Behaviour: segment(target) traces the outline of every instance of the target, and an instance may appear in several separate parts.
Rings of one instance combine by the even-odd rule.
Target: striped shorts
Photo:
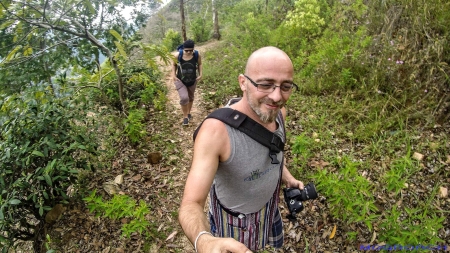
[[[234,212],[222,206],[216,197],[213,184],[210,191],[211,200],[209,214],[210,225],[212,234],[217,237],[230,237],[246,245],[250,250],[255,251],[263,248],[267,245],[269,245],[275,248],[281,248],[283,244],[283,226],[281,216],[278,207],[278,199],[277,195],[279,188],[275,191],[274,195],[264,207],[258,212],[247,214],[242,214]]]

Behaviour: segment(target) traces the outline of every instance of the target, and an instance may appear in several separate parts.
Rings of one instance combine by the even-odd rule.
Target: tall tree
[[[188,40],[187,39],[186,30],[185,18],[184,7],[184,0],[180,0],[180,10],[181,20],[182,36],[184,41]]]
[[[213,38],[219,40],[220,40],[221,35],[220,34],[219,27],[218,14],[217,7],[215,1],[216,0],[212,0],[212,4],[213,22]]]
[[[122,105],[124,104],[123,95],[123,81],[121,77],[121,71],[118,65],[115,52],[119,50],[109,31],[114,29],[122,33],[123,38],[130,37],[135,27],[128,25],[122,9],[128,6],[145,6],[154,8],[159,5],[160,0],[152,0],[145,2],[138,0],[118,0],[106,1],[102,0],[88,1],[54,0],[41,1],[37,0],[24,1],[16,0],[0,0],[0,6],[1,10],[0,15],[2,22],[0,29],[1,33],[7,36],[7,42],[3,44],[0,50],[1,68],[10,70],[9,74],[13,73],[14,69],[18,69],[23,73],[29,73],[29,66],[34,74],[33,80],[26,80],[22,83],[16,83],[20,86],[27,82],[35,83],[51,81],[50,77],[55,75],[61,68],[75,64],[93,70],[100,67],[99,57],[101,53],[107,57],[117,76],[118,89]],[[136,25],[143,22],[142,16],[137,9],[132,13],[138,17]],[[10,83],[4,83],[5,87]]]

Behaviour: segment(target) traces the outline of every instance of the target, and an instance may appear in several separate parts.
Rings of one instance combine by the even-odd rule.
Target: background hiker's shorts
[[[194,94],[196,87],[197,82],[196,80],[195,84],[188,87],[183,84],[180,80],[176,80],[175,82],[175,86],[179,95],[180,99],[180,105],[185,105],[194,100]]]

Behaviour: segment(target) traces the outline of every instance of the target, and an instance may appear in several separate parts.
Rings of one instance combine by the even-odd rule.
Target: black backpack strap
[[[181,64],[181,60],[183,55],[183,50],[179,50],[178,61],[179,64]]]
[[[236,110],[229,108],[221,108],[216,110],[207,116],[206,119],[211,118],[215,118],[244,133],[259,143],[269,148],[269,155],[272,160],[272,164],[279,164],[276,154],[284,150],[284,143],[280,137],[267,129],[246,115]],[[195,139],[201,126],[201,124],[195,131],[193,137],[195,142]]]

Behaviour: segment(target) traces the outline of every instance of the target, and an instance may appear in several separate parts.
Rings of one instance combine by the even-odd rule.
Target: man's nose
[[[281,90],[280,86],[275,86],[273,90],[273,91],[268,94],[269,95],[267,96],[275,102],[277,102],[281,100],[282,98]]]

